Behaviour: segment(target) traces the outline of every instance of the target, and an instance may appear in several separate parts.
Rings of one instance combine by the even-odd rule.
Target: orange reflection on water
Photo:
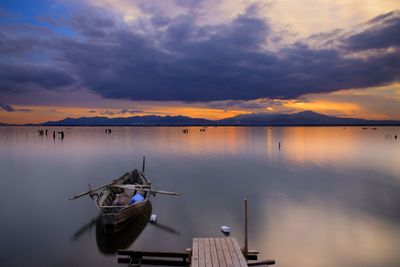
[[[400,150],[393,149],[393,145],[399,143],[392,137],[399,132],[395,127],[367,127],[363,131],[362,127],[288,127],[284,128],[274,128],[273,133],[279,136],[281,143],[281,152],[287,160],[303,163],[309,162],[330,167],[350,166],[357,168],[370,168],[376,170],[392,169],[394,174],[400,174]]]
[[[124,149],[128,146],[135,146],[137,150],[149,150],[156,149],[157,153],[168,154],[172,153],[176,155],[188,157],[190,156],[235,155],[242,157],[253,157],[259,161],[278,161],[299,166],[311,164],[327,168],[338,169],[350,168],[355,169],[370,169],[376,172],[385,173],[389,171],[395,178],[400,172],[400,149],[394,149],[394,145],[399,144],[392,138],[397,131],[396,127],[379,127],[374,131],[370,126],[366,131],[359,127],[204,127],[153,127],[125,128],[117,128],[112,136],[118,144],[114,149]],[[190,129],[188,134],[181,132],[185,128]],[[385,136],[392,136],[390,140]],[[282,145],[279,150],[279,141]],[[104,137],[100,134],[99,139]],[[89,144],[81,144],[85,146]]]
[[[66,151],[78,152],[77,157],[90,157],[94,150],[101,150],[102,146],[107,146],[107,154],[115,153],[137,151],[142,155],[151,153],[166,154],[173,154],[180,157],[201,156],[206,157],[216,155],[246,157],[250,157],[259,162],[273,161],[296,166],[307,166],[311,164],[329,169],[341,170],[347,168],[373,171],[377,173],[389,173],[395,177],[400,177],[400,149],[395,149],[400,143],[400,134],[398,127],[379,127],[373,131],[370,126],[366,131],[359,127],[204,127],[188,127],[189,134],[184,134],[181,130],[187,127],[113,127],[113,135],[104,135],[104,127],[74,127],[70,129],[58,127],[66,132],[66,137],[63,141]],[[28,132],[23,135],[19,134],[20,138],[34,139],[38,141],[29,145],[41,147],[43,141],[54,143],[52,138],[42,139],[37,136],[37,129],[22,128]],[[393,137],[396,133],[399,137],[397,142]],[[281,148],[277,145],[281,142]]]
[[[348,210],[344,207],[328,203],[322,203],[317,200],[311,200],[301,203],[294,201],[280,199],[274,202],[266,204],[264,214],[265,227],[257,234],[252,242],[253,247],[262,247],[268,254],[262,254],[259,258],[274,258],[280,266],[305,266],[309,267],[336,266],[348,267],[355,266],[381,266],[382,262],[394,262],[398,257],[398,249],[395,245],[400,239],[400,232],[397,225],[363,214],[359,214],[352,210]]]
[[[248,139],[247,138],[247,129],[243,128],[227,127],[208,127],[204,128],[200,127],[189,127],[189,134],[182,134],[179,138],[182,143],[183,151],[188,149],[193,153],[197,154],[201,153],[208,154],[225,154],[232,155],[240,153],[240,152],[246,144],[241,141]],[[200,129],[205,129],[205,132],[200,131]]]

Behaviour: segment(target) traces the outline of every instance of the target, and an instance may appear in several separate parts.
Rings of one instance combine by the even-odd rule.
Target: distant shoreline
[[[400,126],[400,122],[399,124],[282,124],[260,125],[233,125],[235,124],[229,125],[195,125],[197,124],[189,125],[43,125],[39,124],[31,125],[9,124],[4,125],[0,125],[0,127],[11,127],[9,126],[18,127],[393,127]]]
[[[242,115],[238,115],[233,117],[219,120],[212,120],[201,118],[193,118],[181,115],[177,116],[161,116],[153,115],[111,118],[105,117],[90,117],[68,118],[58,121],[50,121],[39,123],[11,124],[0,123],[3,126],[28,126],[47,127],[51,126],[64,127],[76,127],[80,126],[91,127],[208,127],[300,127],[319,127],[324,126],[329,127],[333,127],[337,126],[342,127],[359,126],[363,127],[374,126],[400,126],[400,121],[396,120],[369,120],[353,118],[346,118],[334,117],[316,113],[311,111],[303,111],[303,112],[288,114],[272,114],[258,113]]]
[[[91,117],[67,118],[57,121],[50,121],[38,123],[12,124],[0,123],[0,125],[7,126],[28,126],[47,127],[51,126],[64,127],[76,127],[80,126],[93,127],[204,127],[208,126],[213,127],[302,127],[319,127],[324,126],[329,127],[333,127],[337,126],[342,127],[359,126],[364,127],[373,126],[400,126],[400,121],[396,120],[370,120],[354,118],[344,118],[329,116],[311,111],[303,111],[298,113],[284,114],[277,114],[255,113],[236,116],[219,120],[212,120],[201,118],[194,118],[186,116],[163,116],[153,115],[111,118],[105,117]]]

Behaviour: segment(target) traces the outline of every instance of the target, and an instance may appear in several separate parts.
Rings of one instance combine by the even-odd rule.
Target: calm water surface
[[[38,136],[36,127],[0,127],[0,215],[0,266],[118,266],[114,253],[117,248],[163,251],[182,251],[191,246],[192,237],[221,236],[220,225],[229,225],[232,229],[232,235],[243,243],[243,197],[249,199],[249,247],[260,251],[260,259],[275,259],[278,266],[321,267],[330,266],[353,267],[400,266],[400,127],[379,127],[375,130],[364,130],[360,127],[239,127],[208,127],[206,132],[200,132],[198,127],[191,127],[189,134],[183,134],[180,127],[114,127],[111,134],[104,134],[104,127],[47,128],[51,131],[63,129],[66,133],[64,140]],[[159,195],[152,199],[152,213],[158,214],[159,226],[147,224],[145,220],[138,224],[145,230],[129,227],[120,236],[106,237],[96,226],[97,210],[89,197],[68,202],[69,196],[87,190],[89,183],[94,186],[103,184],[133,168],[140,168],[142,155],[147,157],[146,174],[156,187],[166,190],[181,192],[184,196],[176,197]]]

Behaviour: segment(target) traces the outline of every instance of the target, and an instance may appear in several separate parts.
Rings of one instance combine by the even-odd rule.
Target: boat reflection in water
[[[105,230],[105,226],[100,218],[97,219],[96,224],[96,238],[97,246],[100,252],[107,255],[114,254],[120,249],[127,249],[139,236],[147,225],[152,211],[152,206],[150,201],[147,201],[144,208],[142,213],[128,221],[124,227],[120,231],[113,233],[109,233]]]
[[[150,201],[146,201],[146,203],[141,213],[126,222],[126,223],[118,232],[114,232],[110,233],[106,231],[103,221],[100,216],[98,216],[87,223],[75,232],[71,238],[71,241],[75,241],[79,240],[83,236],[91,232],[93,227],[96,226],[96,241],[98,249],[102,254],[109,255],[115,254],[120,249],[125,249],[129,247],[139,236],[147,225],[152,211],[152,206]]]
[[[105,255],[115,255],[119,249],[126,249],[130,247],[143,231],[148,224],[152,211],[152,205],[150,201],[147,201],[143,209],[143,212],[129,220],[118,232],[108,232],[100,216],[98,216],[87,223],[75,232],[71,238],[72,241],[76,241],[86,234],[91,232],[93,227],[96,227],[96,241],[98,250]],[[150,224],[156,228],[174,235],[180,235],[180,232],[170,226],[157,222],[157,223]]]

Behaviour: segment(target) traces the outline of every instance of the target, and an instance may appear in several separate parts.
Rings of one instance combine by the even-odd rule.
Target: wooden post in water
[[[245,259],[247,259],[248,253],[248,224],[247,207],[247,198],[245,198],[244,201],[244,245],[243,252]]]
[[[142,171],[144,174],[145,170],[145,156],[143,156],[143,160]]]

